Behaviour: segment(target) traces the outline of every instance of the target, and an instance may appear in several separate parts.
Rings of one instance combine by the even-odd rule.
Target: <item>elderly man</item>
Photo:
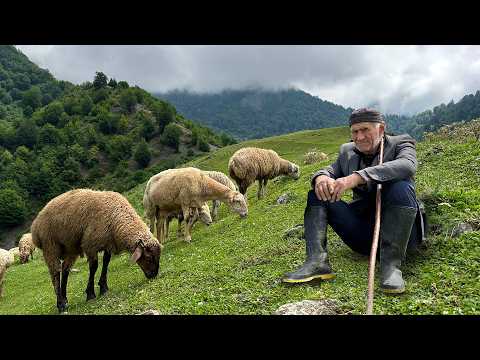
[[[423,224],[415,194],[414,176],[417,166],[415,140],[408,135],[390,136],[385,134],[386,125],[383,117],[379,112],[372,109],[360,109],[353,112],[350,117],[350,128],[353,142],[343,144],[336,162],[313,175],[304,216],[304,224],[306,244],[306,262],[297,270],[286,274],[282,281],[290,283],[302,283],[317,279],[329,280],[335,277],[328,260],[326,232],[328,224],[352,250],[365,255],[370,254],[375,220],[376,184],[382,183],[382,207],[379,248],[380,262],[380,288],[387,293],[397,294],[405,292],[405,285],[400,268],[401,263],[404,258],[408,244],[415,245],[423,239]],[[347,203],[341,200],[342,195],[349,189],[353,189],[353,202]],[[379,144],[384,137],[383,165],[379,165]],[[417,219],[417,227],[413,227]]]

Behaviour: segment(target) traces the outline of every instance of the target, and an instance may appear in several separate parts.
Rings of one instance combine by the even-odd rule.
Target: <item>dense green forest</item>
[[[251,139],[288,133],[296,131],[346,125],[348,117],[352,110],[320,99],[302,91],[298,90],[267,91],[266,90],[253,89],[249,90],[230,90],[215,94],[201,94],[178,90],[155,95],[174,104],[178,111],[188,117],[215,129],[224,131],[240,139]],[[396,134],[407,133],[419,140],[423,137],[424,132],[432,132],[444,125],[450,124],[454,122],[467,121],[480,117],[480,90],[474,94],[464,96],[457,104],[452,101],[447,105],[442,104],[413,116],[390,114],[386,115],[389,132]]]
[[[233,138],[225,134],[219,134],[178,114],[174,106],[164,101],[159,100],[140,88],[130,86],[127,82],[110,79],[102,72],[92,73],[93,80],[79,85],[57,80],[46,70],[41,69],[13,46],[0,46],[0,229],[24,223],[50,199],[73,188],[88,187],[122,192],[149,178],[153,174],[166,168],[172,167],[211,149],[235,143]]]
[[[224,131],[233,136],[240,139],[253,139],[293,132],[301,130],[324,128],[345,125],[345,120],[352,110],[312,96],[302,91],[293,89],[277,91],[270,91],[259,89],[249,89],[245,90],[226,90],[217,94],[201,94],[184,91],[175,91],[155,95],[161,98],[171,102],[179,112],[188,117],[219,131]]]
[[[456,103],[452,100],[446,105],[443,103],[435,107],[431,110],[427,110],[411,117],[394,115],[390,115],[386,118],[392,130],[397,133],[406,132],[418,139],[422,138],[424,133],[436,131],[443,126],[454,123],[469,121],[480,117],[480,91],[476,91],[475,95],[471,94],[465,95],[461,100]]]

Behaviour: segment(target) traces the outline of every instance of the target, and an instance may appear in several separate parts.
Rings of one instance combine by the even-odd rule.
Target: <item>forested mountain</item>
[[[188,117],[217,130],[222,130],[239,139],[249,139],[260,138],[308,129],[315,129],[345,125],[347,119],[352,110],[320,99],[302,91],[293,89],[276,91],[270,91],[259,89],[247,89],[245,90],[228,90],[215,94],[202,94],[176,90],[169,93],[155,94],[160,98],[171,102],[179,112]]]
[[[131,87],[127,82],[110,79],[103,73],[97,72],[92,81],[77,85],[57,80],[47,71],[39,68],[13,46],[0,46],[0,230],[23,223],[50,199],[72,188],[87,187],[118,191],[124,191],[147,179],[153,174],[166,168],[172,167],[214,147],[219,147],[236,142],[230,136],[218,134],[181,116],[171,104],[157,99],[139,87]]]
[[[459,102],[455,103],[453,100],[446,105],[443,103],[435,107],[431,110],[427,110],[411,117],[393,115],[387,117],[390,127],[396,132],[406,132],[418,139],[422,138],[424,132],[432,132],[447,124],[451,124],[455,122],[469,121],[480,117],[480,90],[474,94],[465,95]]]
[[[218,130],[222,130],[240,139],[248,139],[259,138],[303,130],[346,125],[350,114],[353,109],[344,107],[319,99],[299,90],[268,91],[256,89],[257,90],[228,90],[214,94],[202,94],[176,90],[168,93],[156,94],[159,98],[167,100],[174,104],[179,112],[192,119]],[[417,139],[421,139],[424,132],[432,132],[444,125],[461,121],[467,121],[480,117],[480,90],[474,94],[464,96],[457,104],[452,101],[447,105],[442,104],[413,116],[386,114],[386,121],[388,125],[388,131],[395,134],[408,133]]]

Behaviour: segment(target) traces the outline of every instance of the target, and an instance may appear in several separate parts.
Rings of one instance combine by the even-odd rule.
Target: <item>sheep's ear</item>
[[[137,246],[134,252],[131,257],[131,262],[136,263],[141,256],[143,251],[143,249],[139,246]]]

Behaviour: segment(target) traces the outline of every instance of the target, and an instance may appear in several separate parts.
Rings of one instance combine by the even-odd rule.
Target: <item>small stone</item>
[[[78,272],[81,270],[74,268],[73,268],[69,271],[74,272]]]
[[[160,313],[158,311],[154,310],[148,310],[144,312],[137,315],[160,315]]]
[[[290,199],[289,195],[287,194],[282,194],[277,200],[277,204],[286,204]]]
[[[458,237],[464,233],[473,231],[473,226],[467,223],[461,223],[454,227],[454,228],[452,232],[452,237]]]
[[[321,300],[305,300],[298,302],[294,303],[290,303],[280,306],[274,314],[277,315],[336,315],[341,313],[335,301],[330,299],[325,299]]]
[[[286,230],[283,236],[285,238],[298,238],[300,239],[304,237],[304,229],[302,224],[298,224],[293,227],[293,228]]]

